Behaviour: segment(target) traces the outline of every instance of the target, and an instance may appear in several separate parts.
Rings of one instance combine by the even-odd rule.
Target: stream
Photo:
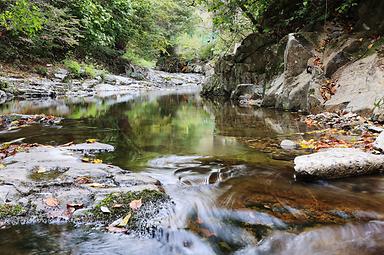
[[[44,113],[65,117],[59,127],[47,127],[36,125],[0,134],[0,143],[25,137],[24,142],[57,145],[73,142],[80,143],[90,138],[115,146],[116,151],[99,155],[103,161],[131,171],[143,173],[159,180],[176,205],[163,224],[161,230],[154,234],[152,239],[138,239],[128,235],[107,233],[86,226],[58,225],[38,225],[16,226],[0,230],[0,254],[233,254],[346,254],[384,254],[384,179],[381,175],[331,181],[299,182],[294,180],[292,160],[296,154],[282,150],[279,145],[283,139],[302,139],[308,130],[296,114],[265,109],[240,108],[229,104],[217,103],[203,100],[196,89],[160,93],[150,92],[135,96],[114,96],[103,98],[60,99],[21,101],[12,101],[0,106],[1,114],[16,112],[26,114]]]

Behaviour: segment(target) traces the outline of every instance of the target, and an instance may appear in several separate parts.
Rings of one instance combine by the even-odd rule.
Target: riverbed
[[[91,227],[68,224],[54,225],[25,225],[9,227],[0,230],[0,254],[261,254],[383,254],[384,212],[384,179],[381,175],[329,181],[302,182],[295,180],[292,160],[296,154],[282,150],[279,145],[283,139],[296,139],[304,137],[308,128],[299,120],[300,115],[266,109],[242,108],[226,103],[207,101],[199,97],[199,90],[195,88],[162,92],[146,92],[133,96],[113,95],[109,97],[75,98],[11,101],[0,107],[0,113],[50,114],[64,118],[58,127],[35,125],[0,134],[0,143],[25,137],[24,142],[51,145],[65,144],[70,142],[79,143],[91,138],[115,146],[115,151],[98,155],[104,162],[152,177],[160,181],[165,191],[171,198],[175,205],[159,231],[148,239],[139,239],[128,235],[108,233]]]

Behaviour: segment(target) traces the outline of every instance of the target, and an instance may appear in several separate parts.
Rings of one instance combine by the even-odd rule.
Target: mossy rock
[[[145,191],[137,192],[115,193],[109,194],[100,202],[96,205],[92,211],[91,211],[93,216],[96,221],[106,222],[113,221],[119,218],[124,217],[128,214],[132,212],[132,220],[135,216],[135,212],[130,208],[130,204],[132,201],[141,199],[144,207],[147,202],[155,203],[159,202],[160,203],[168,198],[168,196],[161,192],[153,190],[143,190]],[[110,213],[106,213],[102,212],[101,207],[107,207],[110,211]]]
[[[0,219],[2,219],[12,217],[19,216],[25,213],[26,211],[26,210],[23,206],[16,204],[17,205],[7,204],[0,204]]]

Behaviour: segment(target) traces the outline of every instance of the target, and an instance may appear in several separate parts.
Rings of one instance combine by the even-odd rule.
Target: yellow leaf
[[[0,163],[0,169],[4,169],[6,166],[4,164]]]
[[[97,139],[91,138],[89,139],[87,139],[86,142],[89,143],[94,143],[98,140]]]
[[[104,162],[100,159],[95,159],[90,162],[94,164],[100,164]]]
[[[121,227],[125,227],[128,223],[132,215],[131,213],[130,213],[126,215],[123,219],[118,226]]]
[[[314,143],[316,142],[312,139],[308,141],[304,140],[299,143],[300,147],[303,149],[314,149],[315,147]]]

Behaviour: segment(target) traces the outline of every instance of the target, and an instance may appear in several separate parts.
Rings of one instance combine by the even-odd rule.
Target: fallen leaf
[[[47,172],[47,169],[41,166],[38,166],[36,172],[39,174]]]
[[[68,209],[72,208],[76,210],[80,209],[84,207],[84,204],[80,203],[70,203],[66,205],[68,206],[67,207]]]
[[[205,238],[209,238],[216,235],[214,234],[216,233],[214,233],[207,229],[203,228],[200,229],[200,230],[202,234]]]
[[[101,206],[100,209],[103,213],[111,213],[111,212],[108,207],[104,206]]]
[[[44,199],[45,204],[51,207],[57,207],[59,205],[59,201],[55,198],[54,197],[50,197],[46,199]]]
[[[113,208],[119,208],[123,207],[123,204],[116,204],[111,207]]]
[[[368,47],[368,49],[371,49],[373,46],[373,44],[369,44]]]
[[[83,159],[82,157],[82,162],[86,162],[86,163],[90,162],[90,159],[86,157],[84,157]]]
[[[107,186],[105,184],[97,183],[93,183],[89,184],[90,187],[97,188],[104,188]]]
[[[120,223],[120,224],[117,225],[120,227],[125,227],[128,223],[132,215],[131,213],[130,213],[126,215]]]
[[[91,138],[89,139],[87,139],[86,142],[89,143],[94,143],[98,140],[97,139]]]
[[[6,166],[4,164],[0,163],[0,169],[4,169]]]
[[[84,176],[80,176],[82,177],[77,177],[75,181],[75,183],[80,184],[86,184],[93,183],[92,179],[90,177]]]
[[[127,230],[125,228],[121,228],[112,226],[109,226],[105,228],[107,229],[107,230],[112,233],[125,233]]]
[[[100,164],[104,162],[100,159],[95,159],[90,162],[94,164]]]
[[[129,205],[132,210],[138,210],[142,205],[142,199],[138,199],[140,200],[135,200],[131,201]]]

